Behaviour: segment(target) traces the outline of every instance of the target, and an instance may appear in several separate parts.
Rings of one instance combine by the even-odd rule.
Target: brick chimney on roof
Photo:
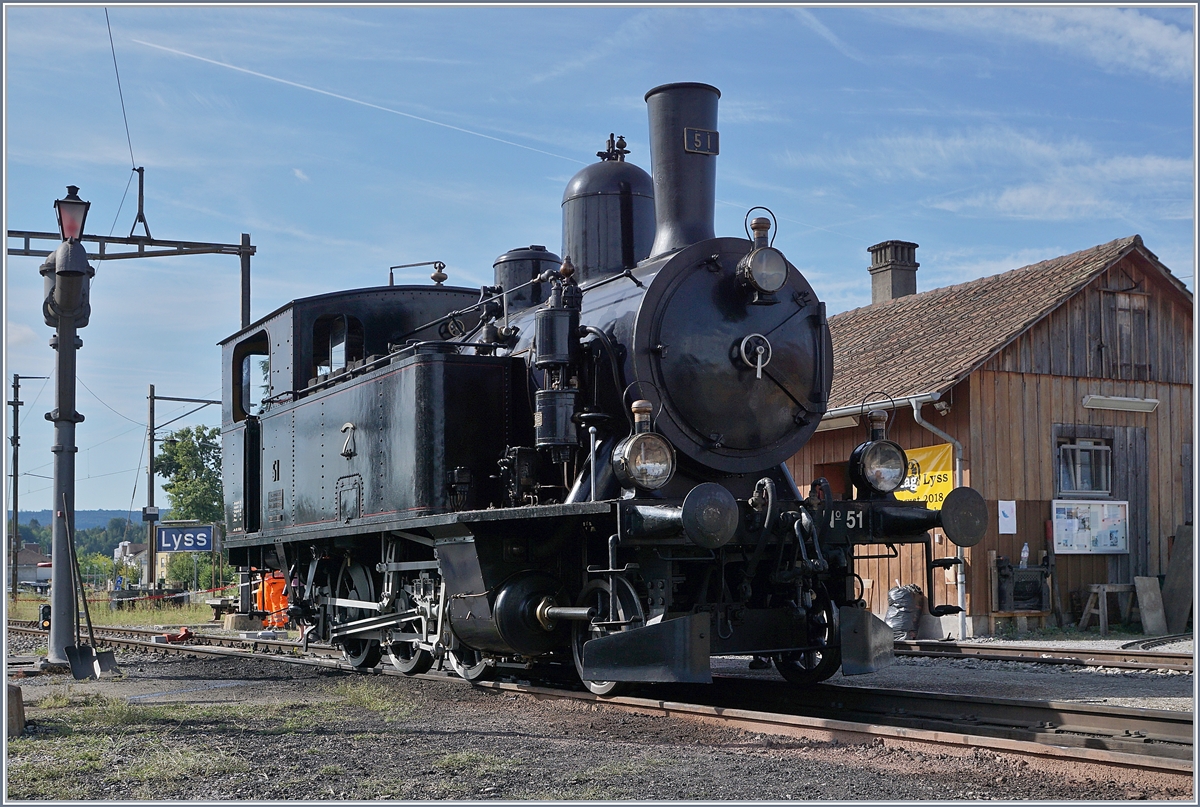
[[[916,293],[916,282],[915,275],[919,265],[915,260],[915,254],[918,244],[891,239],[868,248],[872,258],[869,270],[872,281],[872,304]]]

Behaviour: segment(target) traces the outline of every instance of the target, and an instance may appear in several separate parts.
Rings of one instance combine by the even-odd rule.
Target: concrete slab
[[[224,618],[223,626],[225,630],[234,631],[245,631],[260,630],[262,627],[262,619],[255,619],[249,615],[243,614],[227,614]]]
[[[1168,631],[1173,634],[1184,632],[1191,612],[1194,594],[1193,587],[1193,525],[1182,525],[1177,528],[1167,569],[1166,579],[1162,589],[1162,600],[1166,616]]]
[[[26,722],[22,691],[22,687],[12,684],[7,684],[7,737],[19,737],[25,730]]]
[[[1139,612],[1144,634],[1148,636],[1159,636],[1168,634],[1167,621],[1162,599],[1158,577],[1134,577]]]

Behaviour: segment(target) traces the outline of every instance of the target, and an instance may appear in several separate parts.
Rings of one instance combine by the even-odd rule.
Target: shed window
[[[1097,439],[1078,439],[1061,442],[1058,447],[1058,493],[1063,496],[1108,496],[1111,492],[1111,447],[1106,441]]]

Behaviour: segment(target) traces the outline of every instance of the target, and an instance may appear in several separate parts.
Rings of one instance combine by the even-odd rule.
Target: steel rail
[[[1193,672],[1194,668],[1193,654],[1173,652],[1153,652],[1145,650],[1122,649],[1049,648],[1036,645],[1008,645],[912,640],[895,642],[894,648],[897,656],[907,656],[941,658],[969,658],[981,660],[1015,661],[1030,663],[1146,670],[1167,670]]]
[[[1185,672],[1194,672],[1193,654],[1177,652],[1154,652],[1138,649],[1113,649],[1049,648],[1036,645],[1002,645],[949,642],[940,640],[907,640],[895,642],[894,648],[897,656],[1003,661],[1085,667],[1101,667],[1137,670],[1163,670]],[[282,652],[297,646],[297,641],[256,639],[207,633],[194,633],[195,641],[229,647],[250,643],[266,648],[274,648]],[[162,635],[163,630],[109,627],[108,632],[123,632],[132,635]],[[35,626],[35,622],[10,620],[9,625]],[[330,646],[324,646],[328,653],[336,654],[340,652]],[[313,644],[309,647],[320,649],[320,645]]]
[[[962,729],[861,722],[849,715],[844,718],[834,718],[637,697],[603,697],[584,692],[570,692],[498,682],[474,682],[478,686],[527,693],[539,697],[564,697],[590,701],[642,713],[686,717],[756,732],[855,743],[877,742],[936,747],[963,747],[1059,760],[1076,764],[1080,762],[1184,776],[1191,780],[1193,769],[1191,751],[1170,756],[1152,756],[1144,749],[1131,746],[1119,751],[1086,744],[1058,743],[1048,736],[1026,739],[991,735]]]
[[[968,747],[1191,776],[1193,713],[1060,702],[1042,702],[824,685],[802,693],[784,682],[717,677],[712,685],[654,685],[656,693],[675,697],[602,697],[585,692],[556,689],[525,683],[475,682],[476,686],[527,693],[534,696],[584,700],[637,711],[688,717],[735,726],[758,732],[865,742],[885,741],[920,745]],[[104,635],[102,643],[138,651],[262,659],[354,672],[405,677],[385,666],[363,672],[338,659],[300,656],[295,643],[221,636],[222,641],[260,646],[272,652],[182,643],[164,643]],[[449,673],[426,673],[419,678],[468,684]],[[45,634],[39,629],[9,625],[9,630],[27,634]],[[289,654],[279,651],[280,644],[288,645]]]

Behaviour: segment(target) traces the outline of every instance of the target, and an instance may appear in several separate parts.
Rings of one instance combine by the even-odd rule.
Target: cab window
[[[318,378],[357,366],[363,360],[363,326],[357,318],[344,315],[327,315],[321,317],[314,323],[313,342],[314,376]]]
[[[234,420],[242,420],[249,416],[256,416],[265,411],[264,401],[271,396],[271,384],[269,342],[265,332],[261,332],[238,346],[234,356]]]

